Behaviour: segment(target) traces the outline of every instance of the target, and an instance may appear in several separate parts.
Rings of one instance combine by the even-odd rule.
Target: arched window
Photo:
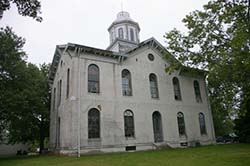
[[[200,88],[199,84],[197,80],[195,80],[193,86],[194,84],[194,89],[195,97],[197,102],[202,102],[201,93],[200,92]]]
[[[152,113],[153,124],[154,138],[155,142],[163,142],[163,138],[162,125],[162,120],[160,112],[156,111],[154,111],[153,115]]]
[[[57,106],[58,108],[61,103],[62,89],[62,80],[59,80],[58,83],[58,99]]]
[[[175,100],[181,100],[181,93],[180,86],[178,78],[174,77],[172,81],[173,82],[174,96]]]
[[[199,113],[199,122],[201,135],[207,134],[206,130],[205,117],[203,113]]]
[[[132,87],[131,80],[131,76],[130,72],[126,69],[122,70],[122,86],[123,96],[132,96]]]
[[[177,115],[177,120],[178,124],[179,134],[181,136],[185,136],[186,134],[185,127],[184,114],[182,112],[178,112]]]
[[[93,108],[89,110],[88,115],[88,138],[100,138],[100,114],[98,110],[94,108]]]
[[[125,133],[125,137],[133,137],[135,136],[134,127],[134,116],[132,111],[130,110],[126,110],[124,113],[124,123]]]
[[[69,89],[70,75],[70,70],[68,67],[67,72],[67,76],[66,89],[66,98],[70,97],[69,96]]]
[[[119,28],[118,31],[118,37],[122,39],[124,38],[123,32],[123,28]]]
[[[57,122],[56,135],[56,147],[59,148],[60,146],[60,144],[61,140],[60,142],[61,137],[61,133],[60,135],[61,131],[60,130],[61,126],[60,122],[61,123],[60,121],[60,117],[57,118]]]
[[[90,66],[89,64],[88,71],[88,92],[93,93],[99,93],[99,86],[100,88],[99,81],[99,69],[97,65],[91,64]]]
[[[52,103],[53,109],[51,110],[55,111],[56,105],[55,106],[56,102],[56,88],[54,88],[53,93],[53,98]]]
[[[155,74],[151,73],[149,76],[150,86],[151,97],[154,98],[159,98],[158,89],[157,78]]]
[[[131,41],[132,41],[136,40],[134,38],[134,31],[131,27],[130,29],[130,37]]]

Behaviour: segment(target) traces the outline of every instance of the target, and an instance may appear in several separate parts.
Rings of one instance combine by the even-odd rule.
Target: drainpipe
[[[80,65],[80,55],[79,51],[81,50],[77,49],[78,59],[78,85],[77,89],[78,93],[78,112],[77,110],[78,114],[78,157],[80,157],[80,135],[81,137],[80,130],[80,111],[81,105],[80,107],[81,103],[81,99],[80,96],[81,98],[80,94],[81,90],[80,90],[81,88],[81,83],[80,85],[81,81]]]

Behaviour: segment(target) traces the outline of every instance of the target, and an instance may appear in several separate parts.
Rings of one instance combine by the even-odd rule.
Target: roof
[[[115,25],[123,23],[134,24],[136,27],[137,25],[137,27],[140,32],[140,29],[139,24],[132,19],[130,17],[129,13],[125,11],[122,11],[118,13],[117,16],[117,17],[109,27],[108,30],[109,32],[112,26],[113,27]]]
[[[50,69],[49,76],[49,81],[52,82],[55,76],[58,66],[60,60],[63,53],[66,52],[71,56],[72,56],[68,51],[68,50],[72,50],[77,51],[88,53],[100,56],[104,56],[109,57],[116,59],[120,59],[121,57],[125,57],[126,59],[126,55],[111,51],[97,48],[81,45],[77,44],[70,43],[63,45],[57,45],[55,51],[54,55]]]
[[[77,52],[78,51],[92,54],[100,56],[110,57],[118,60],[119,62],[121,59],[126,60],[128,57],[128,55],[145,46],[148,46],[155,49],[161,53],[161,55],[167,55],[162,57],[171,64],[176,63],[180,63],[172,54],[166,50],[166,48],[159,43],[156,39],[152,37],[138,44],[138,46],[124,53],[120,53],[102,49],[86,46],[77,44],[69,43],[65,45],[57,45],[56,48],[53,59],[52,64],[50,68],[49,79],[52,82],[55,76],[58,66],[60,60],[63,53],[66,52],[71,56],[68,50],[73,50]],[[190,75],[190,76],[194,74],[197,75],[203,75],[203,77],[206,73],[207,72],[199,69],[198,69],[187,67],[181,64],[180,64],[181,68],[180,69],[180,74],[183,75]]]

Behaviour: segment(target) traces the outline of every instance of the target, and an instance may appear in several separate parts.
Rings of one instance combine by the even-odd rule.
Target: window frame
[[[156,74],[152,73],[149,75],[149,78],[150,90],[151,98],[158,99],[159,99],[159,94],[158,83]]]
[[[121,75],[122,73],[122,92],[123,96],[132,96],[132,91],[133,93],[132,88],[132,83],[131,72],[127,69],[123,69]]]
[[[128,109],[126,110],[125,110],[123,115],[124,119],[124,134],[126,138],[134,138],[135,136],[135,132],[134,119],[134,115],[133,111],[132,111]]]
[[[118,38],[123,39],[124,39],[124,32],[122,27],[121,27],[119,28],[118,29]]]
[[[100,71],[99,67],[95,64],[90,64],[88,67],[88,85],[87,83],[88,89],[88,93],[94,93],[99,94],[100,92]],[[97,72],[95,73],[91,75],[91,72]],[[92,71],[90,70],[95,70],[96,68],[96,71]],[[92,68],[94,69],[91,69]]]
[[[186,131],[185,120],[183,112],[178,112],[177,115],[177,119],[178,129],[179,135],[180,137],[185,136],[186,136]]]
[[[202,103],[202,99],[201,94],[199,82],[196,80],[194,80],[193,85],[195,97],[197,103]]]
[[[200,131],[201,135],[207,135],[206,122],[204,113],[200,112],[198,116],[199,120]]]
[[[100,112],[99,110],[95,108],[91,108],[88,112],[88,139],[100,139],[101,135],[101,121]]]
[[[149,53],[148,56],[149,61],[154,61],[155,57],[152,53]]]
[[[135,37],[134,30],[133,28],[130,28],[130,37],[131,41],[135,41]]]
[[[177,77],[173,77],[172,82],[173,83],[174,97],[175,100],[180,101],[182,100],[181,92],[179,79]]]
[[[69,91],[70,85],[69,87],[70,81],[70,68],[68,68],[67,71],[66,85],[66,100],[69,96]]]
[[[55,86],[53,89],[53,99],[52,97],[53,101],[52,99],[52,105],[53,109],[51,110],[55,111],[56,105],[57,96],[56,98],[57,94],[57,89]]]

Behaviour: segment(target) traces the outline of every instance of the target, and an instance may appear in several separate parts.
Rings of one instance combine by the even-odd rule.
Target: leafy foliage
[[[22,48],[25,41],[13,33],[11,28],[7,27],[6,29],[1,28],[0,35],[0,87],[0,126],[3,135],[7,136],[9,143],[30,142],[34,142],[35,140],[39,140],[42,147],[44,140],[48,136],[49,126],[49,117],[50,89],[48,83],[48,77],[49,65],[43,64],[39,68],[35,65],[30,63],[26,63],[25,59],[26,55]]]
[[[0,15],[2,15],[4,11],[9,10],[11,6],[11,3],[15,3],[17,7],[18,11],[19,14],[23,16],[28,16],[33,18],[40,22],[42,21],[42,17],[38,15],[41,13],[40,8],[41,10],[41,5],[40,1],[36,0],[0,0]]]
[[[217,131],[229,120],[238,117],[235,115],[240,115],[241,118],[244,117],[246,112],[250,112],[250,71],[250,0],[212,0],[202,7],[205,9],[202,11],[195,11],[186,16],[183,20],[188,30],[186,35],[175,29],[165,34],[168,44],[168,48],[186,66],[198,67],[202,69],[208,70],[208,78],[210,95],[210,99],[213,110],[216,131]]]

